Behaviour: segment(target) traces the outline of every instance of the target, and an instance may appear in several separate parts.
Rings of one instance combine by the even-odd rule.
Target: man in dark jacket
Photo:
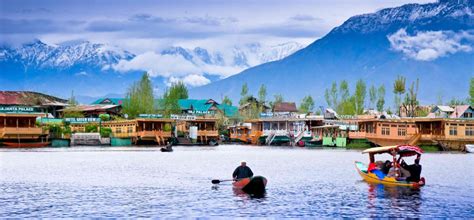
[[[245,161],[241,161],[241,165],[237,167],[234,171],[232,175],[234,180],[236,180],[244,178],[252,177],[253,175],[253,173],[251,169],[247,166]]]
[[[421,159],[417,158],[414,160],[414,164],[410,165],[407,165],[403,160],[402,167],[409,171],[411,175],[406,179],[409,182],[416,182],[420,181],[420,177],[422,169],[422,166],[419,164],[420,160]]]

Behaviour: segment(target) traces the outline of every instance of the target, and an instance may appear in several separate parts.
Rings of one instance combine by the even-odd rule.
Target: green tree
[[[470,80],[469,97],[470,95],[469,99],[470,105],[473,106],[474,106],[474,78],[473,76]]]
[[[170,116],[172,114],[177,114],[181,113],[181,109],[179,105],[179,100],[182,99],[187,99],[188,97],[188,91],[186,86],[181,82],[176,82],[178,83],[174,83],[164,92],[163,96],[164,108],[164,112],[163,112],[166,116]]]
[[[69,106],[76,106],[78,103],[74,94],[74,93],[73,89],[71,92],[71,96],[68,101]]]
[[[315,104],[313,99],[312,96],[308,95],[309,96],[305,96],[302,101],[299,108],[300,112],[304,113],[308,113],[313,111],[314,107]]]
[[[123,112],[132,118],[136,117],[142,113],[147,114],[156,112],[155,104],[154,102],[153,87],[150,79],[148,73],[144,73],[140,81],[132,83],[128,90],[123,106]]]
[[[465,105],[469,102],[459,99],[457,99],[453,97],[447,104],[447,105],[452,106],[461,105]]]
[[[369,90],[369,94],[370,108],[375,108],[374,106],[376,105],[377,99],[377,88],[373,85],[372,85]]]
[[[275,106],[276,105],[280,103],[284,102],[284,99],[282,95],[281,94],[278,94],[274,95],[274,101],[272,102],[270,102],[270,107],[273,109]]]
[[[246,104],[247,98],[248,100],[248,87],[247,83],[244,83],[242,86],[240,96],[241,94],[241,100],[240,98],[239,105],[243,106],[242,105]]]
[[[262,84],[258,92],[258,94],[259,100],[257,100],[263,104],[266,102],[266,97],[267,93],[266,86],[263,84]]]
[[[351,96],[350,94],[348,82],[346,80],[342,80],[339,86],[339,91],[340,99],[338,103],[336,99],[336,101],[334,104],[338,113],[344,115],[349,115],[353,113],[353,108],[351,100]]]
[[[416,110],[418,106],[419,103],[417,97],[419,85],[419,79],[418,79],[414,82],[412,82],[407,94],[406,94],[404,102],[402,103],[402,107],[405,112],[407,117],[415,117],[416,115]]]
[[[366,94],[366,86],[365,82],[361,79],[359,79],[356,84],[356,87],[354,95],[355,111],[356,114],[362,114],[364,110],[364,106]]]
[[[378,88],[377,93],[377,111],[382,112],[384,108],[385,100],[385,89],[384,85],[382,85]]]
[[[405,93],[406,89],[406,78],[402,76],[399,75],[395,81],[394,84],[393,91],[395,99],[395,107],[398,113],[399,116],[400,114],[400,112],[401,96]]]
[[[223,101],[222,99],[222,104],[232,105],[232,101],[228,96],[224,96]]]

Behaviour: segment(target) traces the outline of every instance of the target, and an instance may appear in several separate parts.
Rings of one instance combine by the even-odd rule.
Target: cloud
[[[170,77],[167,82],[168,87],[169,86],[173,83],[180,82],[182,82],[187,85],[193,87],[202,86],[210,83],[211,81],[202,75],[194,74],[192,74],[181,78],[175,77]]]
[[[224,78],[240,72],[244,69],[242,67],[238,67],[207,64],[197,59],[189,60],[180,55],[170,54],[161,54],[154,52],[147,52],[136,56],[136,57],[131,60],[122,60],[110,67],[116,70],[125,73],[131,71],[147,71],[153,77],[161,76],[167,78],[182,78],[189,75],[202,75],[206,74],[219,76],[220,78]],[[103,67],[106,69],[111,68],[109,67]],[[188,80],[196,79],[197,78],[192,78]],[[204,82],[202,78],[200,82]]]
[[[79,72],[78,72],[73,75],[77,76],[88,76],[89,74],[87,72],[83,71]]]
[[[471,45],[474,39],[474,35],[470,32],[466,31],[455,32],[451,31],[434,31],[418,32],[414,35],[409,35],[405,29],[400,29],[394,34],[387,36],[393,50],[401,52],[410,58],[422,61],[431,61],[446,56],[460,52],[468,52],[472,50],[472,46]]]
[[[322,19],[314,17],[310,15],[305,15],[300,14],[290,17],[291,20],[300,21],[314,21],[318,20],[321,21]]]

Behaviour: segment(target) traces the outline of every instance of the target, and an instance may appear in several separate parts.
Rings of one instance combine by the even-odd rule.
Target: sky
[[[138,1],[110,0],[97,1],[92,0],[70,1],[48,0],[0,0],[0,42],[17,45],[37,38],[52,45],[72,41],[88,41],[115,45],[137,54],[160,50],[169,46],[200,47],[212,49],[220,49],[241,43],[256,42],[267,44],[277,44],[283,42],[294,41],[306,45],[323,36],[333,28],[341,24],[350,17],[359,14],[375,12],[379,9],[397,6],[407,3],[419,3],[434,2],[427,0],[292,0],[258,0],[223,1],[211,0],[170,0],[156,1],[142,0]]]

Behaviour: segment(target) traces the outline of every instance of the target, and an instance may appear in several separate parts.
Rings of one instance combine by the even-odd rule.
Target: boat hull
[[[241,180],[233,182],[233,188],[238,189],[250,194],[263,194],[265,191],[267,180],[265,177],[261,176],[253,176],[255,177],[241,179]]]
[[[3,145],[8,148],[37,148],[49,146],[50,142],[35,142],[27,143],[29,142],[24,143],[8,142],[3,142]]]
[[[424,186],[424,179],[423,177],[423,181],[417,182],[398,181],[396,178],[386,176],[382,178],[378,177],[375,173],[367,173],[366,170],[367,169],[363,170],[364,166],[366,168],[368,167],[364,164],[360,162],[356,161],[355,163],[357,171],[364,181],[369,182],[367,183],[381,184],[391,186],[397,186],[410,187],[417,188],[423,186]]]
[[[470,153],[474,153],[474,144],[468,144],[464,147],[466,148],[466,152]]]

